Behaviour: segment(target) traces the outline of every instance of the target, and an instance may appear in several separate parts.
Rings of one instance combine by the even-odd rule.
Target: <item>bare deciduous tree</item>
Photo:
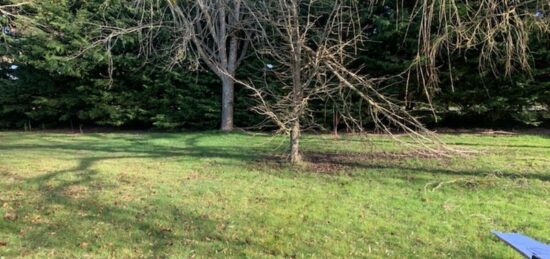
[[[219,77],[222,83],[222,108],[221,129],[225,131],[233,130],[234,96],[235,77],[238,66],[247,50],[247,45],[248,41],[244,40],[247,28],[250,24],[243,18],[244,14],[242,0],[195,0],[191,1],[168,1],[171,12],[175,22],[174,26],[186,28],[180,37],[185,38],[191,43],[190,47],[184,45],[180,47],[191,49],[207,67]]]
[[[270,118],[284,132],[290,135],[290,161],[297,164],[303,160],[300,151],[300,136],[302,129],[312,125],[313,111],[307,107],[312,100],[329,98],[343,102],[347,101],[345,92],[354,94],[367,103],[374,122],[382,130],[392,133],[388,125],[393,125],[416,137],[427,139],[422,133],[429,133],[422,124],[402,108],[398,101],[386,96],[377,89],[376,81],[363,75],[361,69],[350,70],[349,65],[354,59],[357,49],[363,38],[357,10],[352,1],[340,0],[329,1],[303,0],[263,0],[249,6],[259,24],[263,25],[258,33],[259,45],[256,50],[264,60],[272,60],[274,64],[268,64],[266,80],[274,78],[279,89],[274,89],[268,84],[259,86],[251,81],[241,83],[253,91],[260,104],[255,107],[256,111]],[[359,122],[348,114],[344,114],[350,122],[360,127]]]
[[[252,90],[260,102],[255,110],[271,119],[284,132],[290,134],[290,160],[297,163],[302,160],[299,144],[301,130],[311,125],[314,114],[307,106],[314,99],[331,99],[345,108],[338,112],[347,125],[362,128],[363,124],[346,111],[346,107],[351,105],[347,96],[353,94],[368,105],[368,112],[377,128],[391,134],[390,127],[399,128],[422,143],[434,139],[432,134],[413,116],[404,109],[403,103],[384,94],[376,84],[388,78],[369,78],[363,69],[349,69],[363,36],[354,1],[339,0],[333,1],[309,0],[264,0],[249,4],[255,18],[262,26],[259,35],[260,43],[256,51],[265,59],[274,61],[264,80],[275,78],[279,89],[274,89],[271,82],[262,87],[251,81],[242,83]],[[496,66],[502,61],[506,75],[516,67],[529,72],[529,34],[538,31],[548,32],[550,26],[544,14],[550,7],[549,1],[480,0],[463,3],[456,0],[417,0],[409,19],[420,21],[417,59],[410,68],[399,75],[389,75],[389,77],[402,77],[405,81],[415,72],[429,100],[437,87],[440,66],[437,61],[443,56],[450,56],[454,51],[476,49],[481,52],[479,61],[480,69],[490,68],[497,74]],[[370,1],[373,5],[379,1]]]
[[[126,34],[136,33],[140,35],[142,40],[141,52],[154,55],[160,52],[170,53],[171,59],[168,65],[172,67],[183,62],[189,62],[193,68],[197,68],[197,64],[203,64],[221,80],[222,93],[221,130],[230,132],[234,127],[234,99],[235,77],[238,66],[247,53],[248,45],[247,35],[248,29],[252,25],[244,12],[242,0],[183,0],[179,1],[167,0],[160,1],[136,0],[134,3],[139,14],[136,18],[135,26],[121,28],[107,24],[103,26],[103,34],[90,48],[103,44],[109,48],[116,39]],[[172,41],[169,47],[158,48],[156,41],[157,31],[169,31]]]

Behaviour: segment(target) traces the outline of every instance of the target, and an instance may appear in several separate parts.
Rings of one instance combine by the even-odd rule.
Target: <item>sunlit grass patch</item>
[[[309,165],[294,168],[277,160],[283,157],[287,139],[263,134],[244,134],[196,133],[172,134],[149,133],[105,134],[17,133],[0,133],[0,255],[8,257],[175,257],[270,257],[435,257],[448,256],[461,258],[496,257],[514,257],[515,253],[490,235],[492,229],[523,232],[545,242],[550,240],[550,137],[530,135],[518,136],[445,135],[441,138],[450,145],[479,152],[465,156],[433,157],[410,154],[383,136],[356,137],[306,136],[303,142]]]

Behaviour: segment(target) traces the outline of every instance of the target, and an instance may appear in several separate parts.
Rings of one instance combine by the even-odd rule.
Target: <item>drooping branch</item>
[[[23,2],[12,4],[10,4],[0,5],[0,14],[4,15],[5,16],[9,16],[14,17],[18,15],[18,10],[23,7],[31,4],[33,2],[28,1],[27,2]]]
[[[417,0],[409,18],[410,22],[419,20],[418,47],[416,58],[410,68],[411,71],[416,71],[418,80],[424,87],[425,93],[430,101],[433,92],[438,86],[442,64],[447,61],[452,83],[452,69],[450,61],[450,56],[457,51],[466,51],[473,50],[479,53],[478,63],[480,72],[489,70],[496,76],[502,75],[509,76],[515,71],[531,72],[531,65],[529,43],[533,34],[550,32],[550,18],[547,14],[550,10],[550,1],[540,0],[519,1],[511,0],[480,0],[463,2],[458,0]]]

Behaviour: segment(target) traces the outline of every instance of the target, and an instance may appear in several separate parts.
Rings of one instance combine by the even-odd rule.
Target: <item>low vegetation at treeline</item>
[[[544,242],[550,242],[550,138],[546,135],[442,135],[443,140],[453,147],[476,152],[467,155],[448,158],[416,154],[389,140],[387,136],[371,135],[365,138],[304,135],[303,146],[305,161],[315,161],[298,167],[276,162],[285,154],[287,138],[262,134],[230,133],[113,133],[105,134],[27,133],[0,132],[0,255],[7,257],[175,257],[224,257],[228,256],[275,257],[406,257],[503,258],[515,256],[515,252],[491,236],[490,230],[515,231],[525,233]]]

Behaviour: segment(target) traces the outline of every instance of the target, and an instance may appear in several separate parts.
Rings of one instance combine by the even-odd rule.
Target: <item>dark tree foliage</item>
[[[424,123],[434,126],[445,126],[462,128],[475,127],[494,127],[505,128],[539,126],[549,122],[550,88],[550,37],[546,35],[533,35],[531,43],[533,72],[529,76],[518,70],[509,77],[496,76],[490,71],[479,67],[478,58],[480,54],[477,50],[451,53],[450,57],[441,57],[442,69],[439,85],[435,97],[431,99],[435,114],[431,110],[425,93],[414,73],[402,75],[386,81],[380,87],[386,87],[388,92],[398,99],[407,100],[407,108],[423,118]],[[369,39],[364,50],[359,59],[367,72],[377,76],[387,76],[399,74],[412,64],[417,47],[418,24],[408,22],[410,7],[406,5],[398,7],[387,4],[377,8],[373,14],[366,15],[365,22]],[[406,80],[409,84],[402,84]]]
[[[124,5],[126,1],[111,1],[108,5],[101,1],[53,1],[45,0],[26,10],[27,15],[34,17],[33,24],[20,21],[17,33],[5,35],[0,55],[4,57],[1,64],[0,99],[0,128],[40,128],[94,126],[103,126],[170,129],[179,128],[192,128],[203,129],[216,127],[219,119],[219,105],[220,93],[216,91],[218,83],[215,76],[205,71],[178,73],[168,70],[161,65],[163,57],[150,57],[146,60],[137,50],[140,46],[136,34],[122,37],[114,43],[110,53],[101,48],[85,49],[93,43],[93,36],[100,33],[99,26],[111,19],[123,24],[125,15],[131,15],[132,9]],[[246,93],[243,98],[237,98],[237,120],[249,125],[258,118],[251,115],[242,104],[246,101]],[[110,68],[113,73],[109,75]]]
[[[179,68],[170,70],[163,65],[168,57],[144,55],[138,35],[128,34],[112,42],[110,53],[101,47],[87,49],[101,34],[100,25],[119,24],[121,28],[127,27],[136,13],[129,1],[117,0],[106,2],[102,0],[79,1],[75,0],[41,0],[31,7],[24,7],[21,12],[33,21],[0,15],[0,128],[27,129],[107,126],[111,127],[175,129],[214,129],[219,126],[221,97],[218,78],[206,71],[193,71]],[[396,99],[405,100],[407,108],[431,126],[470,127],[516,127],[548,125],[550,98],[550,35],[532,35],[531,45],[533,70],[530,76],[517,72],[509,77],[496,77],[491,73],[478,70],[476,49],[463,53],[453,53],[449,58],[441,57],[443,65],[439,88],[431,100],[435,114],[431,110],[425,93],[413,73],[395,76],[413,64],[418,44],[417,35],[419,24],[407,21],[412,6],[397,7],[387,2],[364,12],[363,23],[368,38],[357,57],[356,66],[374,77],[390,77],[378,86],[381,90]],[[349,94],[350,105],[341,108],[329,99],[311,103],[314,110],[322,115],[317,123],[320,129],[332,129],[346,123],[337,116],[341,110],[352,111],[368,127],[367,105],[354,96]],[[247,90],[236,86],[235,120],[238,127],[254,126],[265,119],[249,111],[253,104]],[[251,58],[238,71],[239,75],[261,77],[270,61]],[[159,35],[157,45],[171,44],[170,35]],[[0,5],[10,3],[5,0],[0,0]]]

